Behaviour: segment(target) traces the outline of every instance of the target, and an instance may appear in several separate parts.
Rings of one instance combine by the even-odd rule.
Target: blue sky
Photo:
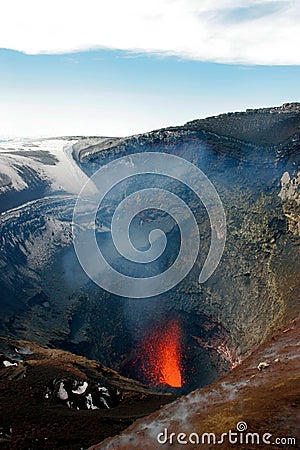
[[[280,104],[299,100],[300,60],[300,0],[191,0],[152,0],[148,2],[137,0],[86,0],[82,2],[54,0],[11,0],[1,5],[0,48],[0,135],[26,136],[81,135],[100,135],[121,136],[184,123],[189,120],[225,112]]]
[[[183,59],[175,56],[160,56],[148,54],[134,54],[124,51],[100,50],[66,54],[31,55],[9,50],[0,50],[0,97],[1,101],[0,124],[0,135],[17,135],[22,136],[76,134],[89,134],[118,136],[147,131],[165,126],[181,124],[193,119],[230,111],[256,107],[276,105],[286,102],[300,100],[300,66],[263,66],[214,63]]]

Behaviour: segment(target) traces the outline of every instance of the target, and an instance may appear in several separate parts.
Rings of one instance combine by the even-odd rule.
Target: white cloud
[[[143,52],[177,56],[190,59],[228,63],[279,65],[300,65],[300,0],[294,0],[122,0],[43,0],[10,0],[1,4],[0,35],[0,47],[21,51],[29,54],[48,53],[65,53],[98,48],[118,49],[133,52]]]

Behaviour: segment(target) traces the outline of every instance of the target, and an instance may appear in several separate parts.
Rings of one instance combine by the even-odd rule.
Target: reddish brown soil
[[[34,351],[34,355],[28,355],[25,361],[17,367],[0,368],[0,425],[13,428],[10,440],[0,442],[0,450],[38,450],[42,449],[65,450],[75,450],[85,448],[94,443],[119,433],[130,425],[136,420],[160,408],[160,406],[172,401],[176,397],[169,395],[161,395],[153,393],[140,384],[122,377],[98,363],[70,353],[57,350],[48,349],[32,343],[22,343]],[[57,377],[73,377],[81,379],[103,380],[120,389],[123,396],[121,403],[116,407],[111,409],[78,411],[70,409],[54,400],[46,400],[44,394],[46,384],[52,379]],[[16,343],[2,339],[0,345],[2,352],[9,347],[13,348]]]

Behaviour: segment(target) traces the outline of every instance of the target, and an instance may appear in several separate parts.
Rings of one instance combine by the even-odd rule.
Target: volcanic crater
[[[25,146],[27,152],[21,156],[24,170],[20,171],[20,142],[14,148],[12,143],[1,143],[0,159],[3,163],[0,191],[2,202],[0,245],[1,335],[4,339],[25,340],[53,349],[60,349],[91,360],[95,360],[126,377],[136,380],[130,388],[136,394],[156,397],[156,407],[179,396],[209,385],[234,370],[263,342],[299,315],[299,239],[300,233],[299,210],[300,104],[293,103],[277,107],[252,110],[193,121],[179,127],[172,127],[126,138],[99,138],[75,137],[36,141]],[[203,284],[198,284],[198,277],[210,245],[210,223],[204,208],[198,205],[190,192],[181,186],[176,188],[184,200],[191,203],[196,215],[201,237],[201,251],[194,267],[185,279],[171,290],[157,297],[146,299],[120,298],[99,288],[86,276],[77,259],[72,242],[72,214],[77,195],[84,182],[101,166],[118,157],[144,151],[171,153],[189,160],[204,171],[216,188],[224,205],[227,221],[227,240],[222,260],[209,280]],[[99,213],[98,239],[104,240],[109,251],[109,221],[115,208],[114,201],[108,202]],[[174,223],[166,231],[171,247],[161,260],[161,267],[167,267],[178,249],[178,234]],[[142,219],[143,223],[152,222],[155,227],[162,222],[160,215],[150,211]],[[102,433],[98,440],[119,432],[131,423],[125,422]],[[61,168],[55,172],[56,159],[75,177],[66,184]],[[47,360],[48,380],[44,372],[41,389],[57,375],[51,372]],[[5,426],[17,427],[13,414],[8,412]],[[69,356],[61,361],[63,376],[67,376]],[[77,440],[72,447],[57,443],[55,448],[80,448]],[[85,434],[83,444],[90,445],[94,436]],[[127,185],[127,192],[139,186],[139,182]],[[153,402],[150,409],[144,408],[141,417],[155,409]],[[114,263],[121,268],[124,263],[116,257]],[[30,363],[30,370],[36,370],[37,363]],[[140,229],[141,217],[134,226]],[[49,152],[54,154],[49,164]],[[38,151],[38,158],[34,158],[34,151]],[[131,413],[132,422],[137,417]],[[169,186],[163,179],[162,186]],[[124,193],[124,185],[118,194]]]

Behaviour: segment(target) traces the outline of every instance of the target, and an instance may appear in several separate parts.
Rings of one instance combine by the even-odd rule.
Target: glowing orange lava
[[[159,355],[161,362],[161,373],[160,382],[168,385],[174,387],[182,387],[182,380],[180,367],[181,359],[181,354],[180,343],[179,339],[181,335],[179,326],[177,322],[173,322],[170,327],[170,328],[166,330],[163,339],[160,343],[159,350]]]
[[[157,386],[162,385],[167,385],[178,388],[183,386],[183,381],[181,372],[182,368],[182,353],[181,346],[182,334],[181,329],[177,320],[172,320],[171,322],[167,322],[164,326],[157,327],[153,333],[145,339],[143,347],[144,355],[144,362],[142,366],[145,375],[151,383]]]

